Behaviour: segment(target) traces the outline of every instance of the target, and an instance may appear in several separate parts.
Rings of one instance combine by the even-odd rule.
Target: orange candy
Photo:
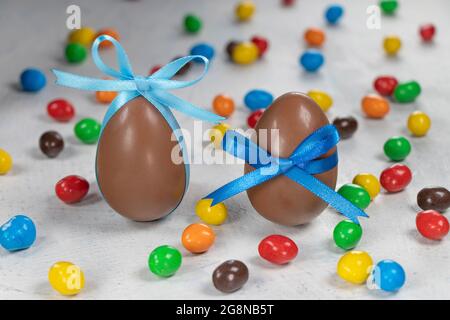
[[[118,33],[115,29],[111,28],[106,28],[98,31],[95,37],[96,38],[101,35],[108,35],[112,37],[118,41],[120,40],[120,37]],[[112,42],[108,41],[103,41],[100,45],[99,47],[102,48],[108,48],[113,46]]]
[[[117,95],[117,92],[113,91],[96,91],[96,100],[101,103],[109,104],[110,103],[114,100]]]
[[[390,109],[389,102],[384,98],[378,95],[374,94],[369,94],[363,98],[361,104],[363,112],[365,113],[367,117],[372,118],[377,118],[379,119],[384,117],[388,113]]]
[[[202,253],[207,251],[213,244],[215,240],[215,234],[211,227],[205,224],[201,223],[194,223],[185,228],[183,232],[181,240],[183,245],[186,249],[192,253]]]
[[[325,34],[321,29],[312,27],[307,29],[304,35],[304,38],[308,45],[313,46],[321,46],[325,40]]]
[[[221,94],[216,96],[213,101],[213,109],[215,113],[221,116],[226,117],[230,116],[234,111],[235,107],[235,106],[234,102],[230,96],[224,95]]]

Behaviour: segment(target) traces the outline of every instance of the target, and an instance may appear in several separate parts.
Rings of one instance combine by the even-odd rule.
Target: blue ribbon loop
[[[228,130],[225,134],[222,141],[222,149],[253,166],[255,170],[244,175],[236,180],[232,181],[207,196],[203,199],[213,199],[211,206],[219,203],[237,194],[283,174],[325,201],[339,212],[355,223],[359,224],[358,217],[368,217],[368,215],[318,179],[313,176],[330,170],[336,166],[338,162],[337,152],[324,158],[320,158],[333,148],[339,141],[339,135],[334,125],[325,125],[315,131],[299,144],[289,158],[276,158],[244,136],[233,130]]]

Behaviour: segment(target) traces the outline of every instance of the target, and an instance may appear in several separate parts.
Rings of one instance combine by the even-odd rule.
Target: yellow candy
[[[311,98],[319,105],[321,109],[325,112],[329,110],[333,103],[333,101],[330,95],[323,91],[317,90],[311,90],[309,91],[308,91],[307,95]]]
[[[5,150],[1,149],[0,150],[0,175],[6,174],[12,168],[12,164],[13,164],[11,156]]]
[[[82,271],[78,266],[73,264],[73,263],[61,261],[54,264],[50,269],[48,274],[48,278],[51,285],[58,292],[63,295],[76,295],[83,289],[84,285],[84,275]]]
[[[218,225],[223,224],[227,217],[227,208],[223,203],[219,203],[211,207],[212,199],[203,199],[198,201],[196,205],[195,211],[197,215],[201,220],[207,224]]]
[[[360,186],[364,188],[369,194],[372,200],[379,194],[380,190],[380,183],[377,178],[373,175],[369,173],[362,173],[355,176],[352,183]]]
[[[420,137],[426,135],[431,126],[431,121],[428,115],[423,112],[419,111],[415,111],[409,115],[407,125],[410,132],[415,136],[416,136]]]
[[[95,38],[96,34],[96,33],[92,28],[86,27],[81,27],[83,28],[73,30],[69,35],[68,40],[69,43],[78,43],[83,45],[86,47],[90,47]]]
[[[364,283],[367,279],[370,273],[371,268],[373,264],[373,260],[372,259],[367,252],[361,251],[350,251],[342,256],[339,261],[337,265],[337,272],[340,277],[345,280],[352,283],[356,284],[360,284]]]
[[[384,39],[384,43],[383,44],[385,52],[389,55],[393,55],[397,54],[401,47],[401,41],[399,37],[395,36],[388,36]]]
[[[220,123],[220,124],[213,126],[209,132],[210,141],[214,144],[216,148],[221,149],[221,144],[223,137],[228,129],[230,128],[230,125],[229,125],[225,123]]]
[[[241,64],[250,64],[257,60],[259,56],[259,52],[258,48],[254,43],[250,42],[242,42],[235,46],[235,47],[232,53],[232,58],[234,62]]]
[[[236,16],[238,20],[242,21],[246,21],[250,19],[253,15],[256,8],[254,3],[251,1],[246,0],[248,1],[242,1],[237,4],[235,11]]]

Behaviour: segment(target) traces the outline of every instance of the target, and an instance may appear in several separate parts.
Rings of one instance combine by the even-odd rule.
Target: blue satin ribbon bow
[[[349,219],[358,224],[358,216],[369,217],[366,213],[312,175],[325,172],[335,167],[338,162],[337,151],[325,158],[318,159],[338,144],[339,135],[334,125],[325,125],[315,131],[299,144],[289,158],[276,158],[244,136],[233,130],[228,130],[225,134],[222,141],[223,150],[248,163],[256,169],[214,191],[203,199],[213,199],[212,205],[219,203],[241,192],[263,183],[282,174],[293,180],[319,197]]]

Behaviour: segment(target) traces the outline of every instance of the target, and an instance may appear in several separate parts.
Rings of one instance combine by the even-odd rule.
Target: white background
[[[78,264],[85,271],[86,287],[75,299],[115,298],[152,299],[345,299],[450,298],[450,239],[435,243],[422,238],[415,230],[416,194],[423,186],[436,185],[449,186],[449,77],[450,27],[448,17],[450,1],[402,1],[396,17],[383,17],[381,30],[369,30],[366,26],[366,7],[378,1],[342,1],[347,12],[338,27],[326,26],[322,15],[329,1],[301,0],[292,8],[283,8],[278,1],[257,1],[257,11],[252,21],[245,24],[235,23],[233,13],[234,1],[120,1],[26,1],[10,0],[0,2],[0,147],[11,153],[15,166],[9,174],[0,177],[0,221],[5,221],[15,214],[23,213],[31,217],[37,225],[38,235],[35,245],[28,250],[12,253],[0,249],[0,299],[26,298],[65,299],[51,289],[47,281],[48,268],[56,261],[67,260]],[[393,195],[380,194],[367,210],[370,218],[363,221],[364,234],[358,249],[368,251],[375,261],[388,258],[398,261],[407,271],[407,283],[398,294],[389,295],[345,283],[335,274],[336,264],[343,252],[333,246],[332,230],[341,217],[330,208],[308,226],[289,228],[276,225],[260,217],[250,205],[245,192],[228,201],[229,218],[225,224],[216,228],[217,242],[207,254],[196,256],[187,253],[179,242],[182,231],[188,224],[198,221],[194,211],[196,201],[216,188],[243,174],[241,165],[192,165],[190,187],[180,207],[166,219],[152,223],[131,222],[113,212],[101,198],[95,183],[94,168],[95,146],[83,145],[74,138],[73,127],[76,121],[87,116],[101,120],[107,106],[97,104],[92,93],[57,87],[50,72],[53,67],[83,75],[102,76],[90,60],[78,66],[67,65],[63,55],[67,34],[65,9],[70,4],[80,4],[82,12],[82,24],[97,28],[113,26],[119,31],[136,73],[146,75],[151,66],[169,61],[176,55],[187,54],[190,46],[204,40],[215,46],[217,54],[205,79],[196,86],[178,91],[177,95],[209,109],[214,95],[223,92],[231,95],[237,103],[237,110],[230,120],[232,126],[245,128],[248,113],[242,102],[244,94],[252,88],[266,88],[276,96],[294,90],[304,92],[315,87],[330,92],[335,104],[329,112],[329,119],[350,114],[357,117],[360,126],[354,138],[340,143],[339,185],[349,182],[355,174],[362,172],[378,174],[389,164],[382,152],[383,142],[392,135],[407,135],[406,120],[409,113],[417,109],[427,112],[434,123],[426,138],[410,138],[414,149],[406,161],[415,176],[406,191]],[[372,80],[383,73],[395,75],[401,81],[416,79],[422,85],[423,93],[414,104],[392,104],[392,112],[382,121],[364,119],[360,109],[360,99],[372,90]],[[248,67],[231,65],[227,60],[223,48],[230,38],[247,39],[259,33],[270,40],[271,48],[264,59]],[[295,239],[300,249],[297,259],[287,266],[277,268],[258,258],[257,245],[262,238],[273,233],[280,233]],[[250,268],[250,279],[243,289],[231,295],[221,294],[212,287],[211,275],[216,265],[231,258],[243,260]],[[325,66],[316,74],[306,74],[298,67],[298,57],[305,47],[301,36],[308,26],[324,27],[327,37],[323,51],[326,57]],[[180,248],[184,255],[183,266],[171,279],[158,279],[147,269],[147,256],[152,249],[164,243]],[[61,203],[54,194],[54,184],[69,173],[84,176],[91,182],[91,191],[84,202],[71,206]],[[46,71],[48,86],[37,95],[17,91],[17,80],[21,70],[32,65]],[[46,159],[37,147],[40,134],[50,129],[59,131],[65,137],[66,149],[57,159]],[[76,106],[77,118],[68,124],[55,123],[46,114],[46,104],[58,96],[69,100]],[[189,36],[182,32],[182,18],[189,10],[201,16],[205,25],[199,35]],[[381,48],[382,38],[391,32],[402,37],[403,46],[398,58],[387,58]],[[418,35],[418,25],[427,22],[434,22],[439,30],[434,45],[423,45]],[[176,112],[182,126],[192,130],[193,120]],[[114,54],[110,51],[105,54],[107,61],[113,62]]]

